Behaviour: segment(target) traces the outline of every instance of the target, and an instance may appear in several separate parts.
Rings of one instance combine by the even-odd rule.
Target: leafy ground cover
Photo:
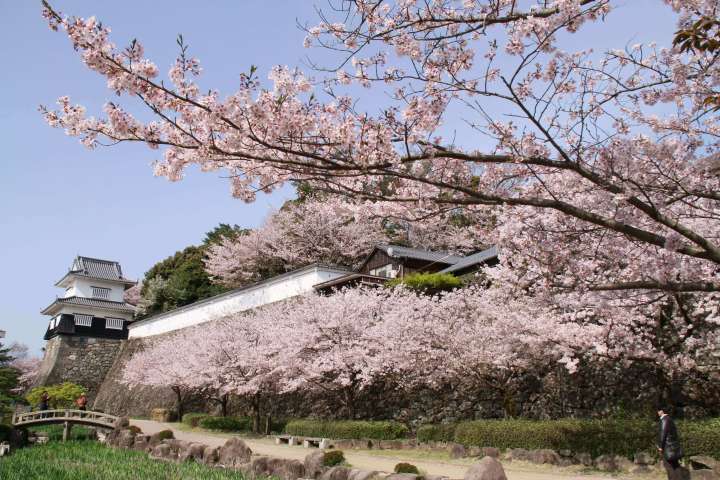
[[[150,459],[145,453],[121,449],[113,449],[93,441],[71,441],[66,443],[52,442],[42,446],[29,447],[15,451],[11,456],[0,458],[0,478],[5,480],[93,480],[101,478],[107,480],[134,480],[146,478],[156,480],[209,480],[240,479],[244,478],[237,472],[214,469],[198,464],[191,463],[177,464],[162,462]]]

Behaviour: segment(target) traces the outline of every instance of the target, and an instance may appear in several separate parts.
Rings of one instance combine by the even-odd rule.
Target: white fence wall
[[[293,297],[312,291],[314,285],[334,279],[349,273],[343,270],[320,266],[311,266],[283,274],[255,285],[236,290],[133,323],[129,325],[129,338],[147,337],[165,333],[195,325],[223,317],[232,314]]]

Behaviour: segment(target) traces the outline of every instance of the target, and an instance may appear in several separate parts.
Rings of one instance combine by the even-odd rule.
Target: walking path
[[[346,461],[357,469],[392,472],[396,464],[402,461],[412,463],[427,474],[448,476],[452,479],[462,479],[472,462],[468,459],[452,460],[435,459],[421,451],[407,450],[402,451],[372,450],[344,450]],[[505,462],[503,466],[509,480],[607,480],[611,477],[599,474],[587,475],[566,469]],[[168,429],[173,431],[176,438],[187,441],[199,442],[212,446],[222,446],[231,435],[179,429],[177,423],[165,423],[146,420],[131,420],[131,424],[138,426],[147,434],[151,434]],[[271,438],[242,438],[255,454],[292,459],[303,461],[306,455],[311,451],[300,446],[276,445]],[[613,479],[623,479],[640,478],[630,476],[614,476]]]

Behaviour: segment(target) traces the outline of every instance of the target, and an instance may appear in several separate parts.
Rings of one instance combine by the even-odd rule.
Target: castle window
[[[106,327],[107,329],[111,329],[122,330],[123,326],[124,320],[119,318],[106,318]]]
[[[76,326],[82,326],[91,327],[92,325],[92,315],[78,314],[74,314],[74,322]]]
[[[110,289],[108,288],[98,287],[92,286],[92,297],[95,298],[106,299],[109,297]]]

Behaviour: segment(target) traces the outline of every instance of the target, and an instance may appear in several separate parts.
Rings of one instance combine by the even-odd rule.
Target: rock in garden
[[[595,465],[598,470],[606,472],[614,472],[619,470],[619,467],[616,462],[616,457],[612,455],[601,455],[595,459]]]
[[[693,470],[690,472],[690,480],[720,480],[720,475],[709,469],[702,469],[698,470]]]
[[[634,463],[630,461],[630,460],[623,456],[615,456],[615,462],[617,466],[618,470],[627,472],[631,470],[633,468],[634,464]]]
[[[304,477],[305,470],[303,463],[297,460],[276,458],[270,458],[267,463],[267,475],[284,480],[297,480]]]
[[[321,476],[325,469],[323,462],[324,456],[324,452],[320,451],[316,451],[306,456],[304,462],[305,472],[306,478],[317,478]]]
[[[483,457],[487,456],[498,459],[500,456],[500,451],[498,448],[492,447],[482,447],[480,456]]]
[[[386,479],[384,480],[417,480],[421,478],[420,476],[416,474],[406,473],[393,473],[384,478]]]
[[[463,480],[507,480],[504,470],[501,464],[497,459],[488,456],[483,458],[477,463],[471,466],[466,473]]]
[[[527,449],[517,448],[515,449],[510,449],[507,453],[507,459],[513,461],[511,460],[515,460],[530,461],[530,453]]]
[[[579,453],[575,455],[575,457],[576,461],[580,464],[586,467],[590,467],[593,466],[593,460],[591,455],[587,453]]]
[[[249,462],[253,451],[246,445],[244,441],[237,437],[231,437],[220,449],[218,462],[223,465],[229,468],[235,468],[241,464]]]
[[[178,457],[179,462],[193,461],[198,462],[202,462],[203,458],[203,452],[207,446],[204,444],[192,442],[183,447],[179,452]]]
[[[713,470],[715,473],[720,474],[720,461],[714,459],[708,456],[693,456],[689,458],[691,468],[694,470]]]
[[[423,476],[424,480],[449,480],[449,477],[437,475],[425,475]]]
[[[453,443],[448,445],[447,449],[450,457],[454,459],[463,458],[467,457],[468,455],[467,449],[462,445],[457,443]]]
[[[270,469],[268,465],[270,459],[266,456],[261,456],[251,459],[249,471],[245,468],[241,468],[247,474],[249,473],[251,477],[256,478],[262,477],[266,477],[270,475]],[[236,468],[240,468],[242,465],[236,465]]]
[[[163,459],[174,459],[174,454],[170,445],[165,443],[161,443],[152,448],[151,455],[153,457]]]
[[[560,455],[553,450],[547,449],[538,449],[530,452],[529,456],[529,460],[534,463],[539,464],[543,464],[558,465],[560,462]]]
[[[339,466],[335,466],[330,468],[321,475],[320,480],[348,480],[350,469],[346,467]]]
[[[128,417],[119,417],[114,423],[114,428],[117,429],[121,429],[126,428],[130,426],[130,423]]]
[[[202,458],[202,463],[210,466],[215,465],[218,461],[220,447],[214,447],[206,446],[203,451]]]
[[[349,439],[343,439],[341,440],[336,440],[334,443],[335,448],[342,450],[350,449],[354,448],[354,441]]]
[[[135,440],[133,446],[133,450],[142,451],[146,451],[149,446],[149,442],[150,436],[148,435],[136,435]]]
[[[639,452],[634,455],[634,463],[637,465],[654,465],[657,460],[656,456],[650,454],[646,452]]]
[[[348,475],[348,480],[369,480],[376,476],[379,473],[375,471],[369,471],[357,469],[351,469]]]
[[[135,438],[136,434],[131,430],[127,429],[122,429],[117,439],[117,446],[121,448],[131,448],[135,442]]]

